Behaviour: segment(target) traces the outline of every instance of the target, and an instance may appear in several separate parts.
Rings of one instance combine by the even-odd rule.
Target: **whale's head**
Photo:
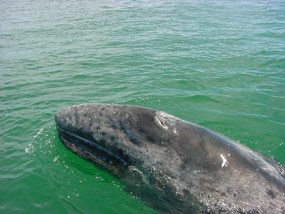
[[[177,136],[183,134],[176,126],[179,121],[175,117],[162,112],[151,109],[135,106],[112,105],[96,104],[81,104],[64,109],[55,114],[55,120],[60,139],[65,146],[83,158],[88,160],[94,163],[98,166],[106,169],[114,175],[124,180],[132,190],[131,191],[148,201],[152,206],[159,210],[171,210],[177,202],[179,209],[182,207],[179,197],[178,188],[181,188],[181,183],[176,181],[171,177],[169,172],[177,166],[181,164],[181,158],[173,149],[173,144],[178,141]],[[160,198],[160,202],[156,204],[157,198]],[[170,200],[166,199],[176,197],[176,199]],[[152,192],[154,186],[156,194]],[[188,207],[188,202],[184,205]],[[192,209],[194,206],[186,209]]]
[[[64,145],[80,156],[92,162],[117,174],[122,172],[130,166],[140,167],[147,164],[150,167],[155,167],[163,159],[164,163],[168,158],[172,164],[176,160],[165,144],[171,138],[175,137],[177,131],[175,128],[175,118],[168,114],[150,109],[134,106],[94,104],[82,104],[67,108],[55,114],[55,119],[60,138]]]
[[[192,158],[187,147],[190,145],[185,142],[189,133],[193,135],[192,131],[187,124],[175,117],[166,113],[152,109],[135,106],[114,105],[100,104],[81,104],[64,109],[55,114],[55,120],[60,139],[66,147],[83,158],[86,159],[107,170],[120,179],[126,184],[127,190],[138,196],[154,208],[162,212],[179,213],[196,213],[206,208],[186,190],[187,185],[185,180],[178,179],[181,173],[177,169],[178,165],[183,172],[188,166],[188,162]],[[202,159],[204,155],[198,155],[198,159]]]
[[[166,113],[151,109],[133,106],[94,104],[86,104],[69,107],[55,114],[55,120],[60,139],[65,146],[80,156],[107,170],[127,183],[133,193],[137,194],[155,208],[164,213],[206,213],[210,210],[218,211],[225,208],[229,211],[252,210],[247,213],[252,213],[253,207],[244,204],[244,197],[250,198],[253,193],[256,197],[256,203],[270,201],[269,207],[278,206],[280,210],[284,210],[284,176],[276,165],[272,165],[263,158],[249,149],[229,139],[197,125],[183,121]],[[266,188],[260,191],[266,183]],[[222,201],[225,206],[218,203]]]

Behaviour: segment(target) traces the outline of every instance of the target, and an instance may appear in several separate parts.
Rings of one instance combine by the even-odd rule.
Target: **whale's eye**
[[[167,130],[168,129],[168,125],[167,127],[165,120],[164,122],[163,118],[161,118],[157,115],[156,117],[155,115],[155,120],[158,125]]]
[[[162,112],[156,112],[155,120],[158,125],[167,130],[169,129],[169,125],[170,127],[173,122],[173,117],[170,115],[166,113]]]
[[[161,125],[165,127],[166,126],[163,121],[160,121]]]

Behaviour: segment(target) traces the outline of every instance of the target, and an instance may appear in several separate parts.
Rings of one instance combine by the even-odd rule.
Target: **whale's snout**
[[[78,105],[67,108],[60,111],[55,114],[55,121],[60,139],[64,145],[75,153],[84,158],[91,161],[97,165],[117,173],[129,165],[128,161],[114,142],[114,137],[110,138],[110,130],[108,130],[110,120],[106,119],[105,114],[102,118],[102,109],[100,105],[93,104],[92,106],[88,105]]]

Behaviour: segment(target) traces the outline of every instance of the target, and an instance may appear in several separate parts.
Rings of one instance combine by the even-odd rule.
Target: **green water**
[[[68,151],[58,140],[53,117],[57,110],[70,105],[89,102],[106,103],[133,104],[159,109],[207,127],[224,134],[262,153],[270,156],[285,165],[285,6],[284,0],[261,1],[199,0],[156,1],[144,0],[140,1],[122,0],[93,1],[89,0],[78,1],[74,0],[49,1],[42,0],[0,0],[0,109],[1,113],[0,130],[0,213],[156,213],[139,199],[123,190],[123,184],[104,171],[97,168]]]

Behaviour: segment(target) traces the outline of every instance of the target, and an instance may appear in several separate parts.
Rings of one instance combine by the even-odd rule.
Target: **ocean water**
[[[124,184],[106,172],[81,159],[65,148],[58,139],[54,121],[55,112],[67,106],[89,102],[127,104],[137,105],[159,109],[219,132],[285,165],[285,0],[211,0],[155,0],[100,0],[48,0],[0,0],[0,116],[0,213],[157,213],[137,197],[124,191]]]

